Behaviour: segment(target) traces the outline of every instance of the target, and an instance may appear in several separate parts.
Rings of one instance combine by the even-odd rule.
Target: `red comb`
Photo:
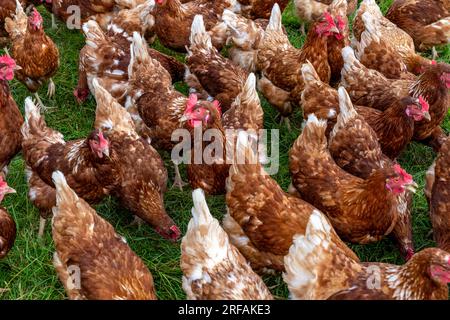
[[[424,96],[419,96],[419,103],[420,103],[422,107],[422,111],[429,111],[429,105],[425,98],[422,97]]]
[[[329,23],[334,25],[334,20],[330,13],[326,12],[325,11],[324,16],[328,23]]]
[[[437,65],[437,61],[436,60],[432,60],[431,63],[431,65]]]
[[[406,182],[411,182],[413,181],[413,177],[404,170],[399,164],[395,164],[394,167],[395,172],[401,176],[403,181]]]

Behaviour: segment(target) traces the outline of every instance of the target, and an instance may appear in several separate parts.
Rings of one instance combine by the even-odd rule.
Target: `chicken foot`
[[[56,87],[52,78],[50,78],[49,81],[47,95],[50,99],[51,98],[55,95],[56,91]]]

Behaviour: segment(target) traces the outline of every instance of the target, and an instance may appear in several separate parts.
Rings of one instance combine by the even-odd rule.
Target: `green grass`
[[[3,203],[17,222],[18,232],[14,248],[6,258],[0,262],[0,288],[7,288],[6,292],[0,295],[0,299],[62,299],[66,297],[51,262],[54,249],[49,224],[43,240],[38,240],[37,235],[39,220],[38,210],[27,200],[27,188],[24,173],[24,163],[20,155],[11,163],[8,183],[17,190],[17,194],[8,196]],[[55,78],[58,93],[54,99],[44,99],[46,87],[39,92],[46,106],[55,107],[46,114],[47,125],[63,133],[66,139],[84,138],[92,129],[95,111],[95,102],[92,97],[84,104],[80,106],[75,103],[72,92],[76,85],[78,77],[77,68],[79,50],[84,46],[84,39],[80,31],[69,31],[60,21],[56,30],[50,29],[50,16],[44,12],[47,33],[58,45],[61,55],[61,66]],[[179,267],[180,243],[173,244],[164,240],[147,226],[139,228],[127,226],[132,221],[131,216],[112,199],[107,199],[95,209],[116,228],[117,232],[126,237],[130,246],[144,261],[154,276],[157,294],[159,299],[184,299],[185,295],[181,287],[181,272]],[[290,181],[288,166],[288,150],[300,132],[302,121],[301,111],[296,112],[291,119],[293,128],[293,132],[288,132],[285,127],[278,125],[278,113],[261,96],[265,115],[265,127],[280,129],[280,169],[275,178],[286,191]],[[411,143],[398,160],[414,177],[423,188],[425,172],[436,156],[431,149],[416,143]],[[428,207],[422,190],[414,198],[413,220],[414,224],[414,239],[417,250],[435,245],[429,233],[431,227],[428,215]],[[182,193],[177,189],[170,189],[164,197],[167,210],[184,232],[190,219],[191,199],[191,190],[187,188]],[[396,248],[388,238],[378,243],[364,246],[352,246],[363,261],[377,261],[393,263],[403,263]],[[292,3],[285,12],[283,22],[294,45],[300,48],[304,40],[298,31],[300,23],[293,13]],[[287,298],[287,290],[280,276],[269,276],[264,279],[276,297]],[[208,203],[212,213],[220,219],[225,211],[224,196],[208,197]],[[13,80],[12,91],[17,103],[23,111],[24,100],[29,94],[22,84]],[[450,62],[450,46],[439,49],[441,61]],[[169,170],[169,176],[173,178],[173,171],[168,152],[162,154]],[[392,0],[381,1],[381,6],[384,11],[388,8]],[[450,117],[447,117],[443,128],[450,131]],[[180,83],[176,88],[186,94],[186,86]],[[155,44],[156,48],[167,53],[174,53]],[[183,59],[182,55],[176,57]]]

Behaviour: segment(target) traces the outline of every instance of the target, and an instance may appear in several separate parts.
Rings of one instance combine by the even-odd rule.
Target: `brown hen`
[[[322,300],[338,296],[347,290],[347,296],[353,292],[359,292],[359,297],[363,294],[373,299],[376,297],[385,299],[406,300],[448,300],[448,289],[447,285],[450,281],[450,254],[437,248],[427,248],[417,253],[404,265],[395,265],[375,262],[361,263],[354,260],[339,248],[333,241],[332,227],[322,214],[315,212],[310,218],[304,235],[298,235],[294,238],[294,242],[284,260],[286,268],[283,278],[287,284],[292,298],[298,299]]]
[[[112,226],[95,212],[91,207],[70,188],[63,174],[57,170],[51,175],[56,189],[56,206],[53,210],[54,216],[52,223],[52,234],[56,250],[54,254],[53,263],[67,294],[70,299],[107,300],[155,300],[156,296],[152,276],[143,262],[130,248],[127,244],[126,239],[117,234]]]

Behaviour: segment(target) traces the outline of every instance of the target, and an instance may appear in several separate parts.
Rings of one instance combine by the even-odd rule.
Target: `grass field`
[[[17,190],[17,194],[8,196],[2,204],[8,209],[15,219],[18,229],[17,239],[14,247],[6,259],[0,261],[0,288],[6,289],[0,295],[0,299],[62,299],[66,297],[62,286],[59,282],[52,264],[52,256],[54,249],[51,237],[51,230],[49,222],[43,240],[38,240],[37,233],[39,222],[39,215],[37,209],[27,200],[27,189],[24,172],[24,163],[20,155],[11,163],[8,183]],[[63,133],[66,139],[84,138],[92,129],[94,118],[95,102],[92,97],[82,106],[75,103],[72,92],[77,83],[78,53],[85,43],[81,32],[68,30],[60,21],[57,29],[50,29],[50,16],[41,8],[45,21],[46,30],[59,47],[61,56],[61,66],[54,80],[57,86],[57,93],[55,99],[45,99],[46,88],[41,89],[40,95],[46,105],[53,108],[46,115],[47,125]],[[170,243],[159,236],[148,226],[136,227],[128,226],[132,219],[130,214],[119,206],[114,199],[107,199],[96,207],[98,213],[108,220],[120,234],[126,237],[130,246],[144,261],[154,276],[157,294],[159,299],[184,299],[185,295],[181,287],[181,272],[179,267],[180,243]],[[280,169],[275,178],[286,191],[290,181],[288,166],[288,150],[300,132],[302,117],[299,110],[292,118],[293,132],[288,132],[285,126],[278,125],[277,112],[262,98],[263,107],[265,112],[265,127],[280,129]],[[425,172],[436,156],[430,148],[416,143],[411,143],[399,160],[402,166],[411,173],[423,189]],[[421,189],[415,196],[413,209],[414,239],[417,250],[435,245],[429,231],[431,227],[428,215],[428,207]],[[192,203],[190,189],[186,187],[183,192],[171,188],[164,198],[167,210],[184,232],[191,216],[190,211]],[[351,246],[363,261],[376,261],[394,263],[403,263],[396,248],[389,238],[378,243],[364,246]],[[292,3],[284,13],[283,21],[292,43],[300,48],[305,38],[298,32],[300,24],[294,14]],[[263,278],[277,298],[287,298],[288,292],[280,276],[272,276]],[[225,211],[224,195],[207,198],[211,212],[220,220]],[[23,111],[23,101],[29,94],[22,84],[12,81],[12,90],[17,103]],[[450,46],[438,50],[440,55],[439,60],[450,62]],[[169,177],[173,178],[173,170],[168,153],[163,153],[169,172]],[[378,1],[384,11],[388,8],[392,0]],[[449,116],[443,126],[448,132],[450,128]],[[181,84],[176,88],[187,94],[187,88]],[[155,47],[167,53],[172,53],[156,44]]]

